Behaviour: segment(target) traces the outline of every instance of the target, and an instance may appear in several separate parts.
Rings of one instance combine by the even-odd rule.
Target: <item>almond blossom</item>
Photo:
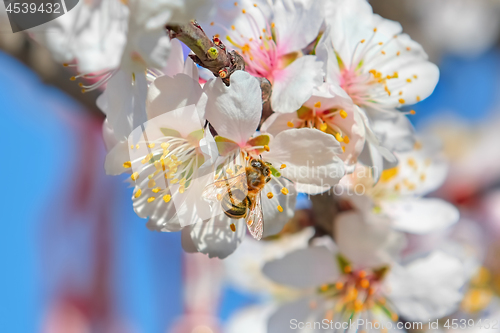
[[[269,318],[268,332],[287,332],[291,318],[301,322],[321,322],[326,319],[328,323],[356,321],[360,319],[385,323],[397,321],[400,315],[407,320],[422,321],[441,317],[450,313],[456,308],[462,296],[461,289],[465,282],[464,268],[460,261],[452,256],[440,251],[434,252],[401,265],[397,259],[402,243],[396,232],[388,229],[388,225],[368,224],[358,212],[347,212],[338,216],[336,223],[335,236],[336,244],[327,240],[305,249],[295,251],[280,259],[267,263],[263,270],[265,274],[275,282],[298,288],[309,288],[309,296],[284,305]],[[302,332],[311,332],[322,331],[315,327],[310,326]],[[395,322],[391,327],[396,328]]]
[[[321,16],[322,1],[281,0],[270,2],[262,0],[237,2],[225,0],[219,1],[220,11],[215,15],[216,21],[204,24],[208,32],[218,37],[230,47],[238,51],[244,58],[247,72],[256,77],[262,77],[267,79],[273,84],[273,92],[271,98],[271,106],[274,111],[283,113],[294,112],[310,97],[314,87],[321,84],[323,80],[322,64],[316,60],[315,56],[303,54],[302,50],[315,41],[318,35],[323,20],[316,19]]]

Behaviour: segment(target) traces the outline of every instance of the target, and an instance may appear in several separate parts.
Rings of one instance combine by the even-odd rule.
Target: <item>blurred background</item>
[[[1,135],[7,140],[2,145],[2,173],[4,185],[0,193],[2,230],[0,237],[0,332],[84,333],[89,332],[185,332],[202,333],[219,332],[238,310],[259,301],[257,297],[224,280],[224,267],[220,261],[199,255],[185,255],[181,249],[180,233],[158,233],[149,231],[133,211],[131,203],[132,190],[124,183],[125,177],[105,176],[103,167],[105,151],[101,135],[103,116],[94,104],[99,91],[82,94],[79,87],[68,79],[74,74],[51,59],[50,54],[25,34],[9,32],[5,16],[0,15],[0,84]],[[488,307],[500,289],[500,245],[494,241],[500,233],[500,0],[372,0],[374,11],[387,18],[399,21],[410,36],[423,45],[432,61],[439,65],[441,72],[440,82],[432,96],[414,107],[417,113],[410,118],[421,132],[437,134],[443,141],[443,147],[451,163],[449,179],[437,194],[460,207],[462,219],[453,232],[480,253],[484,264],[482,275],[473,280],[461,310],[472,313]],[[299,204],[306,211],[308,206],[305,201]]]

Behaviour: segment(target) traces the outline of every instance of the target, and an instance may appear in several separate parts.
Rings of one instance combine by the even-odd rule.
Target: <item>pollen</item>
[[[315,103],[314,106],[316,108],[321,108],[321,102],[319,101]]]
[[[149,197],[147,200],[148,204],[149,203],[153,202],[156,198],[154,197]]]
[[[233,232],[236,232],[236,227],[234,223],[231,223],[230,227]]]
[[[155,147],[155,143],[151,143],[149,144],[148,145],[149,148],[154,148]]]
[[[337,133],[335,136],[335,138],[338,140],[336,141],[342,142],[344,141],[340,133]]]
[[[406,81],[409,83],[413,82],[412,81],[409,77]]]
[[[268,145],[264,145],[264,148],[266,151],[270,151],[270,149]]]
[[[157,188],[152,189],[153,194],[154,193],[158,193],[161,189],[159,187],[155,187]]]
[[[281,205],[278,205],[277,208],[279,212],[283,212],[283,209]]]
[[[319,129],[324,132],[326,131],[328,127],[326,123],[323,123],[321,124]]]
[[[125,162],[123,164],[124,169],[125,168],[130,168],[131,166],[131,162],[129,161]]]
[[[134,172],[131,176],[131,178],[134,182],[135,181],[139,178],[139,174],[138,172]]]
[[[281,192],[284,196],[285,195],[289,194],[289,190],[287,188],[283,187],[281,190]]]
[[[167,194],[163,196],[163,199],[165,203],[168,203],[171,199],[171,195]]]
[[[280,169],[282,169],[286,168],[286,164],[282,164],[280,167]]]
[[[344,110],[340,110],[339,115],[340,113],[341,118],[345,119],[348,116],[346,111]]]
[[[273,194],[272,192],[268,192],[267,195],[268,198],[271,199],[272,199],[274,195]]]
[[[379,42],[378,45],[383,45],[383,42]]]
[[[399,99],[399,103],[401,104],[405,104],[405,99],[401,99],[403,98]]]
[[[294,124],[290,121],[288,121],[287,124],[288,127],[293,128],[294,126]]]
[[[254,221],[250,219],[250,220],[247,221],[247,225],[250,226],[252,226],[254,222]]]
[[[350,140],[348,136],[346,134],[343,138],[345,144],[349,144]]]
[[[135,198],[137,198],[142,194],[142,190],[140,189],[138,189],[136,193],[134,195]]]

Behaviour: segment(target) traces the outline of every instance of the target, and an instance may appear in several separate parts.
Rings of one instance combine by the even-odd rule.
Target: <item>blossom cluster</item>
[[[272,314],[265,315],[269,332],[287,331],[291,318],[300,322],[330,320],[341,322],[356,319],[397,321],[400,315],[406,320],[425,321],[451,314],[462,298],[462,288],[471,275],[466,256],[457,256],[450,241],[429,251],[407,243],[412,234],[422,237],[450,227],[460,219],[457,208],[441,199],[424,197],[444,183],[448,167],[436,138],[417,134],[408,118],[412,106],[431,95],[440,77],[437,66],[429,62],[423,48],[402,31],[401,24],[378,16],[366,0],[267,0],[239,1],[102,0],[82,2],[75,10],[48,24],[47,33],[35,37],[76,73],[70,80],[78,81],[83,91],[103,90],[96,103],[106,116],[102,130],[108,154],[104,165],[107,175],[129,174],[128,182],[133,186],[132,203],[136,213],[147,220],[147,227],[155,231],[181,232],[184,250],[226,259],[236,280],[257,292],[267,292],[279,300],[280,293],[297,296],[288,302],[274,302]],[[304,226],[291,226],[289,221],[294,217],[298,193],[310,195],[313,205],[323,203],[322,210]],[[248,262],[259,271],[246,272]],[[183,55],[188,46],[192,51],[187,58]]]

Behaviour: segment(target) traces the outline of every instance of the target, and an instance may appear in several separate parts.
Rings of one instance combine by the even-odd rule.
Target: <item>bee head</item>
[[[254,168],[261,170],[261,171],[265,177],[269,176],[271,173],[271,171],[268,165],[270,164],[265,162],[264,162],[261,160],[256,159],[252,159],[250,163],[250,165]]]

